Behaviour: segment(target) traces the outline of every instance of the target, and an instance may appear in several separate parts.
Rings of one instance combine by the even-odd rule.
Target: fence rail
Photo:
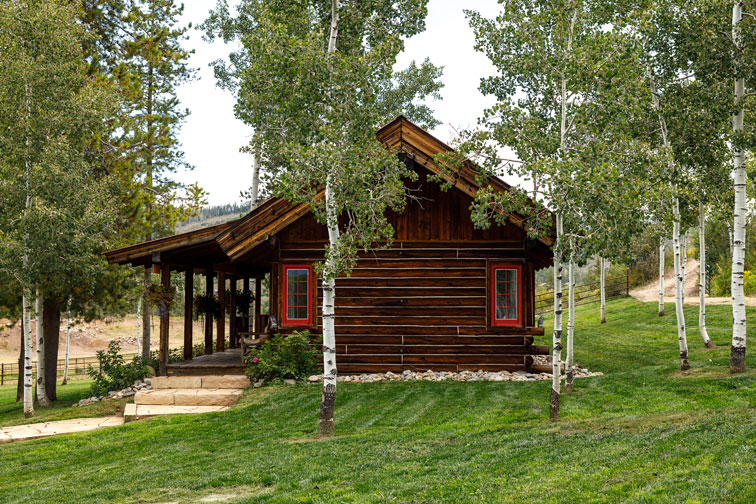
[[[87,357],[69,357],[69,371],[68,376],[70,379],[83,377],[87,376],[87,369],[91,366],[99,370],[99,362],[96,356],[91,356]],[[0,363],[0,385],[13,384],[18,382],[19,372],[18,362],[8,362],[6,363]],[[60,380],[63,376],[65,365],[65,359],[59,359],[57,362],[57,376]],[[124,354],[124,360],[129,361],[137,354]],[[36,361],[33,361],[33,369],[36,370]]]
[[[593,303],[600,302],[600,283],[575,284],[575,306],[579,306]],[[606,299],[629,295],[629,274],[626,274],[624,278],[616,278],[605,280],[605,291]],[[535,314],[538,315],[545,313],[553,309],[553,291],[535,295]],[[566,307],[567,291],[566,285],[563,289],[563,306]]]

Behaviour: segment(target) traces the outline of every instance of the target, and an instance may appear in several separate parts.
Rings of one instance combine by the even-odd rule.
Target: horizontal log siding
[[[505,244],[498,243],[472,244],[463,242],[443,244],[423,242],[397,242],[390,248],[361,257],[349,278],[336,279],[336,335],[338,368],[343,373],[415,370],[516,370],[530,367],[533,355],[549,353],[547,348],[532,345],[534,335],[543,333],[542,328],[493,328],[487,326],[487,268],[489,259],[499,260]],[[290,262],[315,262],[323,259],[323,243],[298,241],[281,242],[279,264]],[[524,320],[533,320],[532,299],[532,282],[525,276],[523,297],[526,309]],[[322,290],[318,287],[315,305],[317,326],[310,329],[316,333],[321,331]],[[521,262],[525,251],[510,246],[509,258]],[[533,274],[525,262],[524,275]],[[275,308],[280,312],[280,295]],[[295,329],[286,327],[283,333]]]

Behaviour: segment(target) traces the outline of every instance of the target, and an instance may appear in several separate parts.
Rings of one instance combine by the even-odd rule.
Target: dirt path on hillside
[[[686,267],[684,290],[684,300],[685,304],[699,305],[699,264],[697,260],[693,259],[688,259]],[[631,290],[629,294],[640,301],[649,302],[658,302],[659,290],[659,284],[657,280],[641,288]],[[665,302],[670,303],[675,303],[674,272],[670,271],[664,275],[664,286]],[[706,305],[727,305],[731,304],[731,297],[712,297],[706,296]],[[756,306],[756,297],[745,297],[746,306]]]

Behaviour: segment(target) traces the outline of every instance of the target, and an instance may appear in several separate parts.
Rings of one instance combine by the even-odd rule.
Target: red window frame
[[[282,318],[282,325],[299,326],[311,326],[313,323],[314,310],[313,295],[313,268],[311,264],[286,264],[282,266]],[[306,319],[290,319],[288,316],[288,271],[293,269],[298,271],[303,269],[308,271],[308,279],[306,283],[307,289],[307,311],[308,315]]]
[[[495,263],[490,265],[489,272],[489,285],[490,283],[489,298],[490,322],[491,326],[521,326],[522,324],[522,265],[518,264],[504,263]],[[516,319],[497,319],[496,314],[496,270],[516,270]]]

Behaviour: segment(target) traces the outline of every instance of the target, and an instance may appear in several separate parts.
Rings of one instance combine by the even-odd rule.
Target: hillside
[[[679,373],[674,319],[656,317],[655,306],[627,298],[608,302],[608,324],[600,325],[597,304],[578,308],[576,356],[579,363],[605,376],[577,380],[575,393],[563,396],[562,420],[555,424],[548,421],[549,382],[401,382],[339,385],[336,409],[336,438],[326,441],[314,440],[320,392],[318,385],[249,389],[239,405],[225,413],[157,418],[97,432],[5,445],[0,470],[0,503],[102,502],[223,502],[508,503],[609,503],[756,502],[756,426],[753,419],[756,402],[756,371],[731,378],[727,369],[731,314],[728,306],[712,306],[709,312],[710,334],[719,348],[704,350],[692,325],[690,331],[691,371]],[[20,407],[11,401],[11,388],[0,388],[0,423],[19,422]],[[62,386],[61,394],[69,404],[87,392]],[[32,467],[36,478],[19,491],[18,475]],[[685,315],[695,321],[696,306],[689,306]],[[756,310],[749,309],[749,325],[756,324]],[[95,405],[78,409],[80,415]],[[756,365],[750,352],[749,366]]]

